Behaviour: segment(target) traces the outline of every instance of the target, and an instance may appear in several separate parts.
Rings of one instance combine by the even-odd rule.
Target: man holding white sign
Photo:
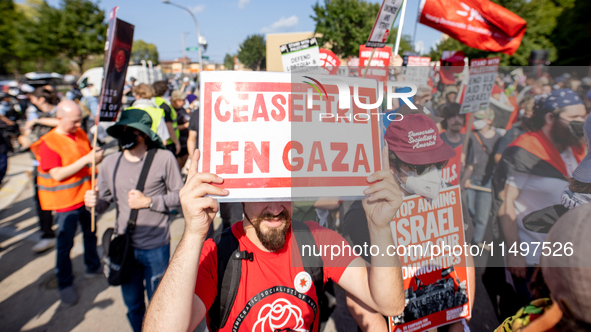
[[[404,307],[400,261],[396,253],[373,256],[370,268],[339,234],[310,221],[303,222],[292,219],[294,189],[300,189],[304,195],[322,195],[331,191],[362,198],[373,249],[384,253],[395,243],[389,232],[389,224],[402,202],[401,191],[387,167],[387,153],[381,158],[378,120],[376,107],[377,87],[372,80],[354,79],[358,86],[355,99],[364,101],[347,108],[337,107],[340,88],[317,77],[305,77],[325,93],[319,96],[309,84],[289,81],[301,78],[281,73],[209,74],[204,73],[201,90],[203,94],[201,150],[195,150],[187,183],[180,194],[186,222],[184,235],[149,308],[144,327],[146,331],[191,330],[205,317],[210,331],[277,331],[318,331],[321,312],[319,301],[325,283],[332,280],[376,311],[388,315],[399,315]],[[243,201],[244,219],[222,233],[220,239],[205,241],[207,232],[218,209],[218,200]],[[342,128],[346,131],[340,138],[333,136]],[[303,137],[296,137],[299,128]],[[352,137],[354,132],[364,138]]]

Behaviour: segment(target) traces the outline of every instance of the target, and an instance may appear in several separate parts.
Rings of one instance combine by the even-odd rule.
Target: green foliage
[[[16,15],[14,3],[10,0],[0,0],[0,17],[0,75],[3,75],[9,72],[7,65],[11,58],[14,50],[15,26]]]
[[[62,0],[61,4],[60,15],[61,20],[58,26],[58,31],[59,45],[63,54],[70,59],[76,62],[81,70],[86,59],[91,55],[103,52],[106,39],[107,24],[104,23],[105,17],[105,13],[94,3],[88,0]]]
[[[436,48],[431,50],[430,56],[434,59],[439,59],[444,50],[462,50],[470,58],[483,58],[497,56],[501,56],[501,65],[510,65],[527,66],[531,51],[544,49],[550,51],[549,60],[556,64],[573,64],[588,65],[591,57],[591,35],[589,31],[589,21],[588,14],[591,8],[589,0],[491,0],[505,7],[523,18],[527,23],[526,32],[519,48],[512,56],[480,50],[469,47],[458,41],[450,38],[440,43]]]
[[[366,43],[380,8],[379,3],[371,3],[361,0],[325,0],[323,5],[316,3],[313,7],[314,13],[311,17],[316,23],[315,32],[322,35],[318,40],[320,45],[327,47],[337,55],[344,58],[359,55],[359,46]],[[399,54],[412,50],[411,42],[409,36],[403,35],[401,41]],[[397,29],[393,28],[386,43],[395,43],[397,33]]]
[[[247,37],[246,39],[239,47],[238,57],[239,61],[247,67],[254,71],[265,70],[266,66],[266,44],[264,39],[264,35],[260,34],[255,34]]]
[[[137,40],[133,42],[130,60],[136,64],[140,63],[142,59],[146,61],[151,60],[155,66],[159,61],[159,55],[156,47],[154,44],[148,43],[142,40]]]
[[[234,56],[233,56],[230,54],[226,54],[224,59],[224,63],[223,63],[226,70],[234,70]]]

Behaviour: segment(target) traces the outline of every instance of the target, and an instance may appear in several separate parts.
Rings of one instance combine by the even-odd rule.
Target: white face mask
[[[416,194],[428,198],[435,200],[437,198],[441,188],[441,179],[438,171],[436,167],[433,167],[428,171],[419,176],[415,171],[408,172],[402,169],[400,170],[407,175],[406,183],[402,183],[398,177],[396,176],[401,184],[402,189],[403,189],[411,194]]]
[[[484,120],[477,120],[473,122],[474,128],[476,130],[480,130],[485,127],[486,123],[486,121]]]

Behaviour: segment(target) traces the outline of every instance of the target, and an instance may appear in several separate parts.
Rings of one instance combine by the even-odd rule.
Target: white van
[[[136,84],[144,83],[147,84],[152,84],[157,81],[162,80],[163,76],[160,68],[153,67],[151,61],[146,62],[142,59],[142,65],[134,65],[128,66],[126,77],[126,82],[133,76],[136,80]],[[78,86],[92,84],[100,90],[102,85],[103,73],[103,67],[98,67],[87,70],[77,81]]]

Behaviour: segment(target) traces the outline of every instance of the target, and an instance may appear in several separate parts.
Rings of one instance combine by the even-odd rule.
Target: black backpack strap
[[[240,251],[239,244],[230,227],[222,232],[221,236],[216,239],[217,253],[217,260],[218,264],[217,269],[218,278],[217,287],[217,295],[208,313],[210,319],[209,330],[215,332],[224,327],[226,323],[235,300],[240,282],[241,272],[241,264],[243,259],[253,261],[253,254],[246,251]],[[321,257],[313,256],[302,256],[302,261],[306,272],[310,274],[316,290],[317,299],[320,300],[323,292],[324,281],[323,270],[323,262]],[[292,230],[298,246],[298,250],[304,245],[309,245],[312,249],[316,244],[310,229],[305,223],[292,219]]]
[[[243,259],[247,259],[253,262],[253,254],[246,251],[240,251],[239,244],[230,227],[223,231],[220,237],[216,239],[217,253],[217,260],[218,264],[217,269],[218,278],[217,287],[217,294],[211,307],[208,313],[210,319],[209,330],[213,332],[223,328],[228,318],[234,303],[240,282],[241,272],[241,264]]]
[[[157,150],[156,147],[148,150],[146,158],[142,167],[141,171],[136,188],[138,191],[143,192],[148,173]],[[137,209],[131,209],[130,216],[128,222],[128,226],[127,231],[132,232],[135,227],[136,222],[139,210]]]
[[[311,231],[309,227],[303,222],[292,219],[292,228],[302,260],[304,269],[311,277],[316,290],[317,299],[320,300],[323,293],[324,284],[323,267],[322,257],[313,255],[307,256],[301,255],[301,248],[306,245],[312,248],[312,252],[320,252],[319,249],[314,250],[316,243]]]

